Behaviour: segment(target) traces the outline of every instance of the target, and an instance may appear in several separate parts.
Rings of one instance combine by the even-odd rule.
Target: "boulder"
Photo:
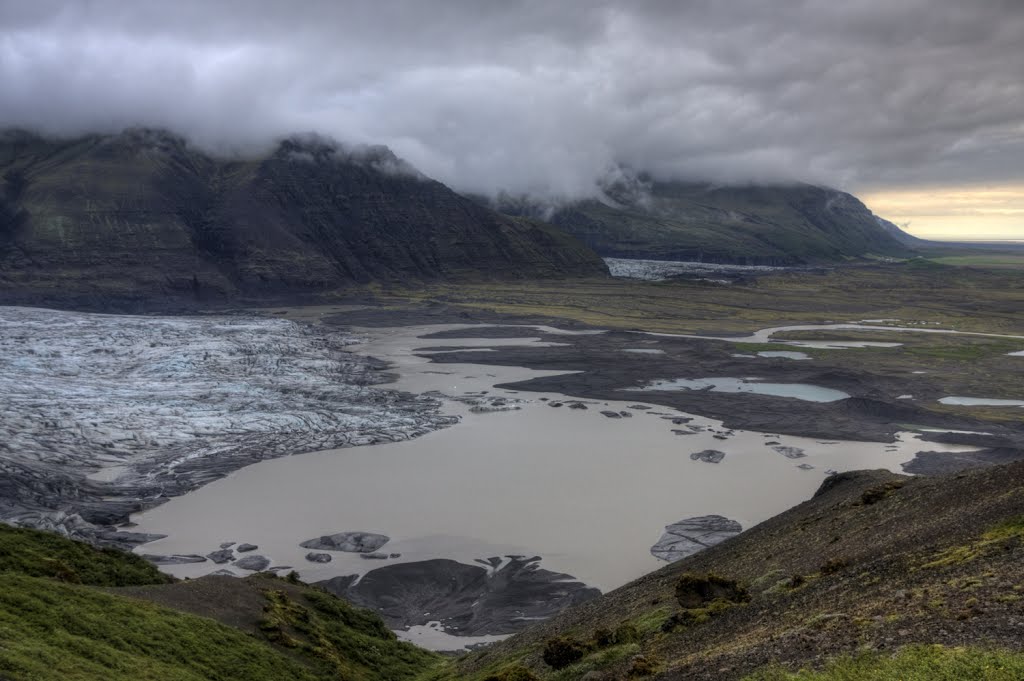
[[[302,542],[300,547],[318,550],[352,552],[359,553],[374,553],[391,539],[387,536],[375,533],[354,531],[355,532],[343,532],[330,535],[325,535]]]
[[[254,554],[240,559],[234,562],[233,566],[241,569],[253,571],[264,571],[270,564],[270,560],[262,555]]]
[[[231,562],[234,558],[234,552],[229,549],[221,549],[207,554],[207,558],[216,564],[221,564]]]
[[[721,462],[725,458],[726,454],[718,450],[707,449],[700,452],[695,452],[690,454],[690,458],[695,461],[699,460],[704,462],[716,464]]]
[[[320,552],[310,552],[306,554],[305,559],[308,561],[316,563],[326,563],[331,562],[332,558],[331,554]]]

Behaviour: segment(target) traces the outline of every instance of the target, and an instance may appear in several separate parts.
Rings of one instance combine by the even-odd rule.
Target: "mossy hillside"
[[[910,646],[890,655],[876,653],[845,657],[832,661],[819,670],[808,669],[795,672],[773,667],[748,676],[744,681],[1011,681],[1024,678],[1024,655],[1018,651],[994,650],[970,647]]]
[[[289,597],[282,589],[266,592],[267,602],[259,627],[262,634],[272,643],[301,652],[323,678],[358,679],[379,679],[385,681],[398,681],[415,678],[430,669],[443,666],[443,660],[434,654],[410,644],[399,641],[376,614],[354,607],[330,594],[307,590],[301,600]]]
[[[325,678],[301,662],[244,633],[210,620],[84,587],[7,572],[0,575],[0,677],[14,681],[149,681],[281,681],[317,681]]]
[[[173,579],[139,556],[114,549],[99,549],[81,542],[73,541],[52,533],[23,528],[18,528],[0,523],[0,573],[11,572],[29,576],[51,578],[66,582],[98,586],[126,586],[170,583]]]
[[[49,533],[0,525],[0,678],[11,681],[64,680],[81,681],[153,679],[176,681],[223,680],[303,680],[400,681],[444,668],[444,658],[398,640],[378,616],[300,582],[266,575],[246,579],[214,578],[177,582],[135,555],[111,549],[99,549]]]

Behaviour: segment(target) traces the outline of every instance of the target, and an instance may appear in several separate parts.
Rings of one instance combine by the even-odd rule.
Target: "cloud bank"
[[[1024,3],[1019,0],[732,0],[652,0],[636,2],[517,0],[489,3],[472,0],[276,1],[0,0],[0,126],[23,126],[61,135],[139,125],[168,127],[216,151],[249,152],[293,131],[316,131],[350,143],[386,144],[425,173],[464,190],[586,195],[611,164],[623,163],[674,178],[771,181],[808,180],[853,189],[1024,180]]]

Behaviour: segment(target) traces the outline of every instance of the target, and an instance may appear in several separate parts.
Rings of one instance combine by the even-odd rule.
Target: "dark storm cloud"
[[[385,143],[426,173],[464,189],[588,193],[603,169],[619,161],[670,176],[724,179],[804,179],[853,187],[1024,179],[1024,3],[1019,0],[764,0],[627,2],[459,1],[160,2],[0,0],[0,123],[66,133],[141,125],[170,127],[206,146],[244,151],[288,132],[314,130],[349,142]]]

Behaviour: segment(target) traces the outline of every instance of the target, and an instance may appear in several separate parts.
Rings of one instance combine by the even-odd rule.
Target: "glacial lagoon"
[[[540,344],[539,338],[473,339],[473,325],[437,325],[381,329],[354,329],[365,341],[348,349],[389,362],[397,379],[388,388],[443,397],[443,413],[460,418],[458,424],[406,441],[315,452],[258,462],[134,517],[135,531],[168,535],[138,549],[149,554],[206,554],[228,541],[253,542],[274,566],[292,566],[307,582],[363,573],[383,565],[443,558],[469,563],[496,555],[540,556],[545,569],[562,572],[607,591],[664,564],[649,552],[666,526],[682,519],[716,514],[750,527],[811,496],[829,472],[884,467],[896,472],[920,450],[969,451],[971,447],[919,442],[915,433],[899,433],[895,443],[828,441],[725,428],[717,421],[642,402],[578,400],[562,394],[521,392],[495,386],[561,372],[471,364],[431,363],[431,348],[470,346],[480,348]],[[336,551],[330,563],[310,563],[300,543],[308,538],[344,531],[377,532],[391,537],[378,560]],[[760,383],[748,380],[697,382],[693,387],[752,388],[784,398],[840,400],[845,394],[818,386]],[[451,638],[441,626],[427,624],[403,633],[429,645],[450,648]],[[246,571],[208,562],[164,566],[178,577],[195,577],[225,568],[241,575]],[[470,340],[424,339],[423,335],[463,328]],[[717,464],[691,456],[708,449],[725,453]],[[562,403],[582,403],[585,408],[552,408]],[[632,418],[611,418],[602,412],[630,414]],[[488,401],[501,407],[480,409]]]

